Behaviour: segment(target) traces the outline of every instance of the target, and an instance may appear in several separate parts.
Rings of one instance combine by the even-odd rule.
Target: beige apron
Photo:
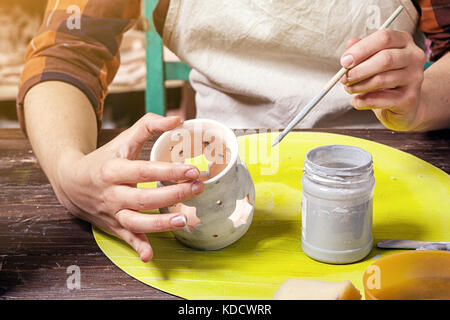
[[[351,0],[231,0],[171,0],[163,32],[164,44],[183,60],[194,68],[190,76],[191,83],[196,92],[197,117],[218,120],[232,128],[283,128],[340,68],[340,57],[344,51],[347,39],[351,37],[364,37],[376,31],[401,3],[405,9],[392,25],[391,29],[402,30],[414,34],[418,20],[418,14],[413,4],[408,0],[373,0],[369,1]],[[321,127],[381,127],[371,111],[356,111],[349,104],[351,97],[339,83],[308,116],[297,126],[302,128]]]

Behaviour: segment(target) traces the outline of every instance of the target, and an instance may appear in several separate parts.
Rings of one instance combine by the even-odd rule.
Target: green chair
[[[432,61],[426,61],[425,65],[424,66],[424,70],[425,70],[430,67],[433,63]]]
[[[166,80],[181,80],[188,81],[191,68],[187,65],[181,62],[164,62],[163,57],[163,43],[152,22],[146,34],[147,43],[146,52],[146,69],[147,67],[145,100],[146,106],[146,112],[150,112],[161,115],[165,115],[165,88],[164,84]],[[159,0],[145,0],[144,7],[145,15],[149,21],[153,21],[152,16],[154,10]]]

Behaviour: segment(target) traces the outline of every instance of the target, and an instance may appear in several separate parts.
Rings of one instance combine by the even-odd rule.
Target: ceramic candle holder
[[[179,162],[185,163],[187,159],[202,157],[208,162],[207,170],[201,171],[201,179],[204,183],[204,191],[198,196],[173,206],[159,209],[161,213],[175,212],[184,214],[187,219],[187,227],[173,232],[176,238],[182,243],[190,247],[202,250],[215,250],[223,248],[235,242],[245,234],[251,223],[254,210],[255,194],[254,185],[250,174],[246,166],[239,158],[239,147],[237,139],[232,130],[216,121],[200,119],[185,121],[183,125],[165,133],[155,142],[150,157],[151,161]],[[179,182],[167,181],[159,181],[158,188]]]

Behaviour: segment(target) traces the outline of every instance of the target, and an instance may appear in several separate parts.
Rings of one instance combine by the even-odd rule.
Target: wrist
[[[82,152],[75,150],[64,150],[60,156],[54,162],[51,167],[52,168],[48,174],[47,172],[47,176],[58,199],[61,204],[72,213],[76,212],[76,208],[72,202],[70,195],[72,192],[69,186],[73,185],[72,181],[73,174],[77,172],[75,168],[77,162],[81,160],[84,155]]]
[[[48,178],[51,184],[55,191],[59,190],[64,187],[64,183],[69,177],[69,176],[74,169],[75,164],[85,155],[81,151],[72,149],[66,149],[61,151],[57,157],[50,163],[48,172],[46,172]]]
[[[430,120],[430,111],[428,107],[428,104],[426,100],[426,96],[427,95],[422,92],[420,96],[420,98],[413,122],[412,121],[411,130],[409,131],[419,132],[423,132],[431,130],[433,130],[433,122],[431,118]]]
[[[411,126],[411,130],[409,131],[420,132],[427,131],[428,128],[427,127],[424,115],[424,110],[423,112],[424,107],[420,104],[417,111],[412,124]]]

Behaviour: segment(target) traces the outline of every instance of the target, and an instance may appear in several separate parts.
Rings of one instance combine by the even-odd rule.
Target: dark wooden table
[[[0,129],[0,299],[178,299],[178,298],[148,286],[127,275],[106,258],[96,244],[93,237],[90,224],[74,218],[59,203],[47,179],[40,168],[28,142],[20,130]],[[319,130],[328,132],[344,134],[383,143],[412,154],[440,168],[446,172],[450,173],[450,130],[427,133],[397,133],[386,130]],[[72,265],[78,266],[81,271],[81,289],[68,290],[66,282],[69,276],[66,269]],[[99,137],[99,143],[103,144],[117,135],[119,130],[104,130]],[[153,141],[149,141],[142,154],[142,159],[148,159]]]

